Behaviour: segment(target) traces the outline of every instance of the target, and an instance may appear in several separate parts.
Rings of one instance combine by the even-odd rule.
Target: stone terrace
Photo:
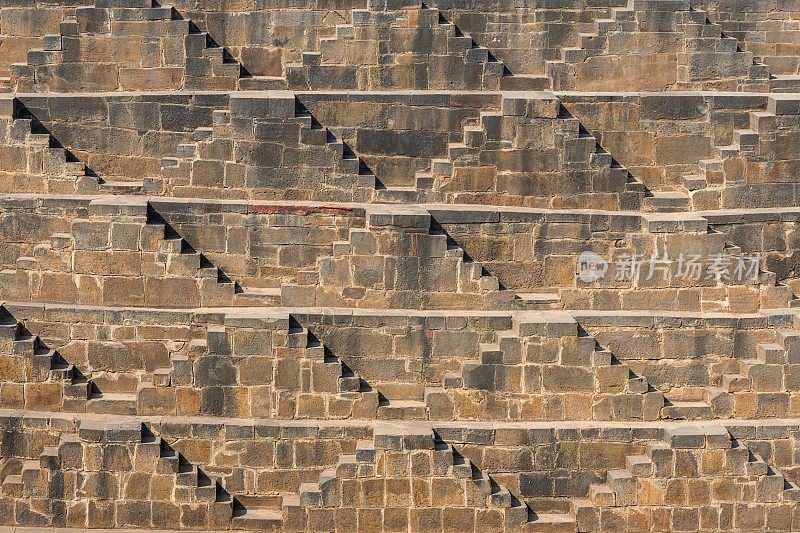
[[[420,0],[3,0],[0,6],[0,529],[13,531],[94,530],[378,532],[482,532],[800,531],[800,77],[800,5],[788,1],[620,0],[594,1]]]

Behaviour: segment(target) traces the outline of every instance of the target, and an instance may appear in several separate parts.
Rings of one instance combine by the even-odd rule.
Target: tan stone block
[[[324,398],[317,394],[299,394],[297,398],[297,403],[296,405],[298,418],[312,418],[321,419],[325,417],[326,407]]]
[[[176,391],[176,408],[177,414],[187,416],[195,416],[200,414],[200,394],[198,390],[183,388],[178,388]]]
[[[359,531],[376,531],[380,529],[383,521],[381,509],[358,509],[358,519]]]
[[[141,275],[141,254],[138,252],[131,252],[116,250],[112,252],[106,251],[82,251],[78,250],[73,254],[74,272],[81,274],[88,274],[118,276],[136,276]]]
[[[427,479],[411,478],[411,494],[413,506],[418,507],[425,507],[431,505],[431,487],[430,483]]]
[[[33,300],[64,303],[74,303],[79,301],[78,296],[78,289],[71,274],[65,273],[46,273],[42,275],[40,288],[33,293]]]
[[[147,278],[145,284],[145,305],[160,307],[172,307],[176,308],[197,307],[200,305],[200,298],[199,287],[194,279],[189,279],[171,278],[163,279]]]
[[[103,303],[107,305],[144,305],[144,278],[138,277],[108,277],[103,280]]]
[[[0,385],[0,406],[6,409],[19,409],[24,408],[25,401],[24,394],[24,385],[20,383],[5,383]]]
[[[362,497],[363,505],[367,507],[381,507],[384,505],[385,497],[385,488],[383,479],[377,478],[379,479],[366,479],[362,481]]]
[[[410,510],[407,508],[387,508],[383,510],[383,525],[384,531],[391,532],[404,532],[409,530],[409,520]]]
[[[410,511],[410,530],[416,532],[441,531],[442,527],[442,510],[433,508],[412,508]]]
[[[495,509],[476,509],[475,525],[476,531],[497,532],[503,531],[504,525],[503,513],[499,510]]]
[[[390,478],[386,480],[386,505],[390,507],[407,507],[410,505],[411,493],[411,482],[409,478]]]
[[[25,386],[25,408],[30,409],[44,411],[56,411],[60,410],[62,405],[61,386],[59,383],[30,383]]]
[[[437,507],[463,506],[467,503],[465,499],[465,488],[462,480],[450,478],[438,478],[436,477],[431,480],[431,489],[432,505]]]

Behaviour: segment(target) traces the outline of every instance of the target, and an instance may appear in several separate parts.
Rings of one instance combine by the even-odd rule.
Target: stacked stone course
[[[6,0],[0,8],[0,527],[23,529],[491,532],[800,531],[800,305],[799,292],[800,61],[800,10],[790,2],[436,0],[334,0],[290,3],[282,0]],[[705,262],[692,276],[686,258]]]

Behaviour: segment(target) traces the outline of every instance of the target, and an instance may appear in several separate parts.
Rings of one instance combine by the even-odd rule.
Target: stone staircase
[[[287,137],[286,142],[303,150],[322,148],[333,153],[338,184],[332,188],[328,179],[320,181],[312,191],[286,189],[280,193],[292,198],[409,204],[438,202],[455,203],[540,203],[546,201],[535,194],[529,199],[525,193],[512,193],[501,190],[510,183],[534,179],[526,176],[519,177],[498,165],[486,164],[486,158],[502,159],[505,153],[514,154],[521,151],[517,141],[507,134],[515,127],[524,128],[531,119],[526,116],[529,104],[535,120],[554,121],[553,126],[562,142],[564,166],[577,174],[590,172],[599,175],[595,181],[602,190],[595,192],[596,202],[583,193],[564,195],[563,202],[577,202],[578,207],[604,207],[611,209],[640,209],[645,194],[652,196],[641,183],[613,159],[581,125],[579,121],[560,107],[557,100],[529,102],[523,94],[505,93],[501,111],[481,112],[478,122],[464,124],[462,142],[449,142],[447,158],[432,158],[430,168],[416,173],[413,186],[386,186],[379,181],[366,163],[328,129],[320,124],[302,103],[295,101],[294,112],[287,120],[300,125],[297,139]],[[213,114],[213,124],[195,129],[193,142],[178,145],[176,157],[162,158],[162,176],[153,179],[152,188],[157,188],[162,180],[177,197],[199,194],[241,198],[250,193],[240,185],[227,185],[225,165],[235,160],[233,151],[240,134],[232,132],[230,110],[216,110]],[[477,167],[482,176],[491,173],[491,182],[483,192],[465,192],[449,186],[455,180],[470,180]],[[677,205],[669,200],[647,197],[645,207],[649,211],[671,211],[685,207],[685,200]],[[215,167],[216,186],[206,181],[206,167]],[[551,116],[536,116],[542,108],[561,109]],[[309,152],[307,159],[313,162],[324,158],[323,153]],[[548,204],[559,204],[563,199],[559,197],[547,200]],[[293,98],[292,93],[286,93],[286,98]],[[237,173],[233,178],[242,181]],[[585,199],[574,200],[575,195]]]
[[[26,460],[21,463],[20,473],[6,475],[2,483],[3,497],[12,498],[36,515],[36,523],[41,526],[64,526],[66,516],[58,511],[65,503],[74,501],[76,486],[62,482],[78,474],[91,479],[93,466],[89,458],[96,457],[108,466],[105,471],[109,481],[131,474],[134,469],[137,475],[172,478],[167,502],[191,505],[196,513],[205,515],[211,523],[224,529],[232,524],[234,528],[249,528],[263,520],[267,514],[264,510],[252,508],[243,512],[240,505],[216,481],[195,465],[189,462],[160,438],[149,433],[140,422],[107,422],[100,420],[82,420],[76,433],[65,431],[60,433],[57,445],[44,447],[39,459]],[[88,485],[80,492],[91,498],[98,487]],[[235,520],[233,508],[238,510]],[[150,517],[142,518],[148,522]]]
[[[71,412],[80,412],[117,415],[135,415],[137,411],[136,389],[138,382],[138,377],[122,372],[96,372],[89,376],[83,374],[78,367],[68,361],[56,350],[49,348],[39,336],[31,334],[4,308],[0,308],[0,344],[9,347],[3,351],[11,354],[18,369],[18,377],[21,383],[33,385],[37,389],[29,394],[49,397],[53,408],[62,408]],[[13,404],[3,407],[14,407]]]
[[[33,287],[46,283],[48,276],[55,277],[70,273],[87,274],[87,261],[79,256],[90,254],[109,254],[120,245],[123,250],[137,250],[141,267],[131,270],[107,264],[91,272],[98,275],[154,277],[157,272],[165,279],[194,279],[207,303],[230,306],[271,306],[280,305],[280,289],[243,289],[225,275],[222,270],[210,263],[203,254],[195,250],[176,231],[151,209],[143,209],[141,215],[108,215],[104,208],[104,201],[94,201],[87,218],[76,218],[71,221],[71,232],[53,234],[49,243],[41,243],[32,247],[31,255],[21,256],[16,261],[16,274],[27,274]],[[130,232],[135,225],[139,227],[130,236],[112,235],[115,226]]]
[[[798,306],[797,296],[789,285],[778,281],[775,273],[763,270],[763,261],[756,254],[743,254],[741,249],[730,242],[731,237],[711,227],[702,215],[690,213],[644,213],[639,215],[641,223],[637,228],[630,227],[601,257],[604,270],[596,278],[584,279],[579,269],[573,284],[567,281],[538,288],[540,297],[551,296],[550,309],[584,309],[607,310],[610,303],[601,299],[604,291],[615,290],[614,308],[626,310],[657,309],[673,306],[677,309],[711,312],[723,311],[754,312],[760,309],[781,309]],[[522,294],[516,308],[525,309],[528,295]]]
[[[494,341],[480,344],[479,359],[462,361],[460,371],[443,375],[442,391],[452,398],[459,393],[468,395],[479,392],[497,395],[491,402],[498,408],[506,402],[504,418],[514,419],[522,416],[522,409],[513,402],[514,395],[525,394],[532,397],[583,392],[592,400],[589,411],[596,420],[657,420],[664,402],[663,394],[652,387],[644,377],[638,375],[606,349],[600,346],[594,337],[582,330],[571,316],[560,312],[516,315],[513,329],[497,332]],[[533,375],[520,376],[518,369],[524,361],[542,364],[539,376]],[[573,368],[583,375],[573,383],[559,380],[558,373],[565,368]],[[548,355],[549,350],[556,351],[559,344],[561,355]],[[533,334],[537,340],[522,341]],[[519,381],[521,376],[525,380],[522,390]],[[547,342],[554,339],[558,341],[552,346]],[[465,404],[463,399],[454,403]]]
[[[74,17],[61,21],[59,34],[44,35],[41,48],[29,50],[26,63],[11,64],[11,82],[16,92],[40,92],[50,90],[63,90],[71,86],[69,79],[61,79],[60,69],[67,63],[81,65],[88,69],[96,68],[97,85],[75,86],[74,89],[95,90],[128,90],[144,88],[141,81],[148,78],[164,84],[168,89],[236,90],[241,70],[240,65],[225,54],[222,48],[213,45],[213,41],[207,33],[193,31],[191,22],[178,16],[171,5],[160,5],[153,0],[96,0],[94,6],[76,7]],[[140,66],[122,69],[112,74],[117,86],[105,84],[109,72],[98,58],[91,58],[91,50],[82,50],[81,37],[102,35],[124,42],[139,27],[147,28],[149,37],[157,35],[169,43],[181,41],[185,54],[185,66],[167,62],[160,66],[151,66],[151,61],[142,60]]]
[[[421,508],[446,506],[459,508],[467,506],[481,510],[493,510],[494,527],[501,531],[574,531],[575,523],[571,516],[564,514],[536,514],[521,500],[449,445],[441,440],[430,429],[395,429],[390,426],[375,426],[373,441],[363,440],[357,442],[354,454],[340,456],[336,466],[322,472],[318,481],[301,483],[299,495],[284,497],[283,511],[288,517],[302,515],[304,510],[322,508],[370,507],[369,502],[352,501],[353,488],[361,485],[375,487],[372,480],[386,477],[387,484],[393,474],[384,471],[382,466],[389,457],[398,460],[401,455],[414,456],[416,464],[427,466],[432,486],[431,494],[414,502],[414,507]],[[366,498],[383,506],[383,490],[382,485],[378,493],[361,492]],[[437,487],[448,488],[447,503],[442,500],[445,496],[436,492]],[[477,531],[489,526],[478,520],[474,526]],[[413,472],[409,475],[395,474],[399,479],[410,477],[413,482],[416,476]]]
[[[678,60],[676,89],[688,90],[700,88],[707,84],[712,88],[716,82],[715,76],[723,73],[707,71],[710,65],[715,63],[728,71],[732,71],[734,78],[742,78],[737,82],[741,90],[769,90],[769,76],[766,65],[754,63],[752,53],[741,51],[737,39],[724,36],[720,26],[709,21],[706,13],[691,7],[688,2],[663,3],[652,5],[646,1],[630,0],[627,6],[611,8],[609,17],[595,20],[593,33],[578,33],[578,46],[561,48],[561,60],[544,62],[546,73],[552,80],[553,90],[575,90],[576,66],[592,57],[623,52],[609,49],[616,34],[635,34],[641,31],[666,31],[662,29],[644,29],[641,18],[649,10],[662,11],[674,11],[674,30],[683,34],[683,51],[677,54]]]
[[[412,308],[425,304],[429,308],[461,308],[468,303],[484,309],[510,309],[514,304],[515,294],[503,288],[495,277],[485,271],[483,264],[472,260],[458,244],[432,222],[430,214],[424,209],[370,206],[367,212],[367,222],[365,228],[350,228],[348,241],[333,242],[333,255],[319,258],[317,262],[317,280],[315,301],[311,301],[310,290],[306,302],[297,305],[329,305],[353,307],[385,306],[386,298],[396,306]],[[446,274],[452,285],[448,290],[434,290],[428,278]],[[365,274],[363,268],[378,269],[377,261],[381,261],[388,268],[398,272],[396,276],[387,274],[382,264],[374,276]],[[406,294],[414,289],[423,291],[422,299],[409,299]],[[401,260],[406,257],[412,258],[413,263],[404,268]],[[345,275],[349,279],[338,279]]]
[[[408,88],[425,89],[449,89],[455,80],[428,78],[425,86],[418,86],[420,79],[407,79],[401,74],[393,74],[393,68],[403,73],[405,57],[400,62],[396,56],[405,56],[408,52],[416,53],[413,42],[395,44],[394,48],[401,50],[410,47],[405,54],[385,54],[394,60],[388,63],[384,58],[373,65],[369,57],[362,57],[369,41],[376,39],[375,32],[376,26],[391,40],[397,40],[413,25],[418,33],[429,29],[433,34],[430,40],[442,49],[428,52],[434,55],[463,58],[465,74],[464,80],[472,89],[503,90],[549,90],[549,81],[545,76],[512,75],[503,63],[494,58],[487,48],[479,45],[468,35],[464,34],[437,9],[424,4],[412,2],[402,8],[388,12],[357,9],[351,10],[351,24],[336,25],[334,36],[319,39],[319,52],[303,52],[299,63],[290,63],[285,66],[289,88],[300,89],[338,88],[343,89],[378,89],[411,83]],[[262,87],[270,87],[276,82],[268,80]],[[361,57],[355,62],[360,66],[352,66],[355,57]]]
[[[38,383],[39,394],[48,394],[54,403],[53,407],[59,405],[71,411],[104,414],[136,414],[136,397],[125,390],[126,380],[109,379],[108,375],[101,375],[96,379],[88,379],[72,364],[66,361],[59,352],[48,347],[39,336],[30,334],[5,308],[0,308],[0,343],[10,348],[6,352],[13,354],[21,383]]]
[[[800,488],[770,467],[759,457],[733,438],[723,426],[664,428],[664,439],[648,441],[642,453],[626,455],[624,468],[608,468],[605,483],[590,484],[587,498],[571,501],[571,511],[581,532],[606,530],[612,517],[603,512],[605,508],[637,507],[641,509],[666,505],[673,497],[670,481],[677,483],[682,479],[692,480],[701,491],[701,485],[710,488],[711,481],[740,480],[749,488],[742,495],[745,502],[794,502],[800,500]],[[699,466],[702,459],[722,454],[725,460],[700,472]],[[726,500],[718,500],[717,492],[711,491],[708,503],[713,504]]]
[[[742,50],[738,39],[726,36],[720,25],[710,21],[707,12],[691,8],[678,13],[677,22],[678,29],[684,33],[684,52],[678,54],[678,89],[694,89],[698,81],[703,82],[709,75],[705,70],[711,63],[731,71],[739,80],[736,89],[750,91],[768,91],[770,76],[767,65],[756,62],[752,53]]]
[[[624,7],[611,8],[608,18],[595,19],[593,33],[578,33],[579,44],[575,47],[561,47],[561,60],[545,61],[545,73],[552,79],[552,90],[570,90],[572,86],[572,77],[574,77],[574,65],[584,61],[589,57],[606,53],[608,49],[608,33],[621,31],[628,32],[637,30],[636,13],[630,1],[628,6]]]
[[[669,393],[667,403],[664,408],[664,418],[680,420],[705,420],[746,416],[751,417],[780,416],[780,410],[776,411],[774,406],[779,404],[778,396],[785,395],[793,388],[789,381],[790,377],[784,373],[785,367],[800,359],[800,332],[794,329],[776,329],[773,334],[775,342],[760,342],[755,347],[755,357],[735,359],[729,362],[723,369],[716,385],[705,387],[687,387],[674,390]],[[736,402],[740,397],[744,400],[743,405],[752,407],[742,407]]]
[[[524,140],[511,138],[508,134],[514,126],[526,123],[529,119],[526,115],[537,112],[527,107],[541,104],[531,103],[521,94],[506,93],[503,97],[500,111],[482,111],[477,122],[464,124],[462,141],[448,143],[447,158],[432,159],[430,169],[415,173],[415,187],[387,187],[376,190],[375,201],[393,203],[445,202],[450,203],[480,203],[481,194],[464,192],[448,193],[448,184],[460,178],[459,174],[473,172],[477,167],[490,168],[486,161],[487,151],[512,152],[519,149]],[[556,102],[558,113],[550,118],[558,120],[558,134],[563,144],[558,147],[564,151],[565,166],[579,171],[588,168],[603,174],[612,188],[620,185],[616,193],[620,196],[615,208],[638,209],[646,192],[645,186],[607,153],[579,121]],[[497,164],[491,170],[495,177],[486,190],[496,192],[500,189],[499,182],[506,171]],[[645,208],[652,211],[665,210],[657,203],[645,198]],[[597,191],[602,195],[613,190]]]
[[[43,178],[41,190],[54,194],[91,194],[114,195],[146,194],[158,189],[158,183],[127,178],[123,176],[109,176],[101,177],[96,175],[86,167],[85,163],[77,159],[65,148],[33,118],[22,118],[23,109],[16,109],[10,129],[10,140],[12,144],[20,143],[28,148],[28,172]]]
[[[162,180],[173,195],[180,196],[203,194],[218,196],[222,194],[236,198],[247,197],[247,188],[240,184],[241,177],[236,175],[236,184],[227,184],[224,165],[236,161],[235,146],[237,142],[251,140],[252,132],[248,138],[243,138],[241,129],[234,132],[231,125],[231,114],[229,109],[213,110],[211,127],[205,126],[194,129],[194,143],[178,144],[176,157],[161,158],[161,176],[153,179],[155,184]],[[311,114],[295,97],[293,93],[286,92],[279,96],[287,101],[292,100],[293,113],[284,120],[298,126],[297,137],[292,138],[287,135],[288,130],[281,130],[281,134],[286,135],[285,142],[300,150],[308,151],[306,161],[326,160],[333,153],[334,175],[324,182],[320,180],[309,194],[311,199],[327,201],[369,201],[375,188],[375,177],[369,169],[342,140],[338,139],[332,132],[318,123]],[[218,176],[213,176],[218,183],[208,182],[203,166],[219,165]],[[292,199],[302,198],[303,192],[295,192],[289,187],[282,192]],[[267,127],[275,125],[270,122],[263,125]]]
[[[28,148],[28,172],[34,175],[44,176],[44,189],[53,192],[62,192],[91,193],[98,192],[99,186],[99,180],[92,176],[88,175],[84,163],[80,161],[72,161],[65,149],[61,148],[50,134],[45,132],[38,133],[33,119],[15,116],[12,120],[9,138],[11,144],[21,143]]]
[[[775,334],[775,342],[759,343],[756,347],[756,358],[738,360],[738,372],[727,373],[722,375],[721,388],[727,392],[732,393],[748,391],[763,392],[773,392],[787,390],[791,388],[784,383],[781,377],[783,365],[796,363],[800,358],[800,332],[792,329],[776,329]]]
[[[699,173],[683,177],[682,189],[689,195],[692,208],[697,210],[706,209],[717,209],[725,207],[723,196],[727,189],[737,186],[746,186],[748,182],[758,180],[758,168],[748,169],[747,166],[762,161],[771,161],[775,154],[776,137],[782,119],[791,121],[798,112],[798,101],[794,96],[772,95],[767,100],[767,110],[750,112],[750,127],[746,129],[734,129],[731,144],[715,146],[716,158],[699,160]],[[781,158],[787,158],[784,153]]]
[[[359,418],[374,418],[378,409],[379,393],[373,389],[355,372],[329,350],[307,329],[296,325],[289,330],[287,340],[287,349],[300,351],[300,357],[282,358],[278,360],[274,378],[275,413],[278,418],[312,418],[316,419]],[[297,384],[297,380],[290,380],[293,375],[300,375],[299,388],[286,385],[291,382]]]
[[[228,299],[235,306],[280,306],[280,289],[252,289],[240,287],[236,282],[230,280],[220,268],[210,263],[203,254],[194,250],[173,228],[158,217],[154,217],[150,210],[145,228],[148,232],[147,241],[152,242],[160,241],[156,258],[158,262],[164,264],[167,276],[188,277],[197,277],[217,282],[213,291],[220,300]]]
[[[706,258],[719,258],[720,265],[729,265],[719,279],[715,279],[713,260],[707,259],[699,280],[711,289],[713,284],[723,282],[727,285],[736,285],[749,290],[758,303],[753,308],[776,308],[795,307],[797,298],[790,286],[777,282],[775,273],[763,270],[761,264],[753,266],[749,263],[755,259],[743,257],[741,248],[731,243],[728,236],[713,229],[705,218],[695,215],[667,214],[647,218],[647,223],[640,233],[631,232],[626,234],[623,245],[615,252],[638,255],[653,264],[641,270],[657,269],[658,258],[663,256],[665,250],[681,249],[685,255],[684,262],[692,253]],[[730,286],[724,288],[728,292],[727,301],[717,301],[710,299],[701,291],[699,298],[701,308],[708,310],[732,309],[745,305],[746,300],[734,301]],[[632,286],[656,288],[653,284],[640,278]],[[669,225],[683,219],[683,228]],[[682,248],[675,248],[677,241],[683,241]],[[741,273],[736,271],[741,261],[742,266]],[[673,263],[681,258],[669,257]],[[684,234],[694,232],[692,238]]]

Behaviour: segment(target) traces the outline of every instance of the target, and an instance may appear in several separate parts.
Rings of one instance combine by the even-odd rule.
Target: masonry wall
[[[10,528],[296,531],[557,532],[654,531],[800,531],[800,307],[797,254],[800,107],[797,50],[800,7],[791,1],[584,0],[444,0],[431,3],[409,0],[178,0],[171,6],[149,0],[7,0],[0,8],[0,274],[0,525]]]

